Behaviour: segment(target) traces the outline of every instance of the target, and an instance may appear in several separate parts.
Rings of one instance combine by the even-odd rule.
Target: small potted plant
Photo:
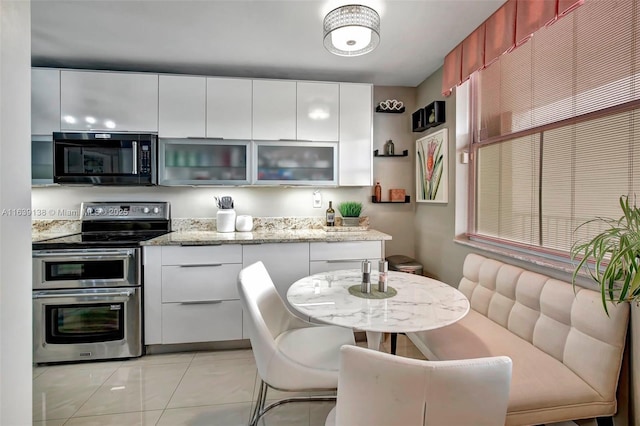
[[[572,247],[571,252],[572,259],[581,258],[574,271],[573,276],[574,284],[580,270],[584,268],[588,273],[599,285],[605,312],[608,313],[607,302],[620,303],[628,301],[640,304],[640,275],[638,271],[640,267],[640,209],[634,205],[630,206],[628,196],[621,196],[619,202],[623,215],[619,219],[607,218],[598,218],[585,222],[582,226],[595,222],[603,223],[607,228],[587,241],[579,241]]]
[[[337,207],[342,217],[342,226],[359,226],[359,217],[362,210],[362,203],[358,202],[351,201],[342,202],[342,203]]]

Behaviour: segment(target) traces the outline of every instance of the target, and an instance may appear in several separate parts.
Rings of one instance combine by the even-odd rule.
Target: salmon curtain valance
[[[450,95],[452,88],[467,80],[472,73],[488,66],[492,63],[501,55],[512,50],[518,46],[525,43],[538,29],[551,24],[561,17],[567,14],[584,2],[584,0],[507,0],[503,5],[445,57],[443,71],[442,94],[446,96]]]

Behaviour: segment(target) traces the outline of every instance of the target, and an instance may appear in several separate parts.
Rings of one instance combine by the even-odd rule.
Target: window
[[[547,27],[537,31],[532,39],[474,75],[472,93],[475,109],[475,123],[473,147],[474,169],[471,237],[525,246],[537,250],[566,254],[575,241],[597,233],[602,229],[578,225],[599,216],[617,217],[621,215],[618,202],[620,195],[640,195],[640,11],[634,0],[587,0],[584,5]]]

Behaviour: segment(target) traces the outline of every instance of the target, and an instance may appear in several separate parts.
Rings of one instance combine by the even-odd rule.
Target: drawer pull
[[[221,263],[217,263],[215,264],[191,264],[180,265],[178,266],[188,268],[191,267],[218,267],[223,265]]]
[[[328,260],[325,262],[330,263],[347,263],[358,262],[363,260],[365,259],[342,259],[338,260]]]
[[[223,300],[203,300],[201,301],[188,301],[180,302],[181,305],[194,305],[213,304],[219,304],[223,302]]]

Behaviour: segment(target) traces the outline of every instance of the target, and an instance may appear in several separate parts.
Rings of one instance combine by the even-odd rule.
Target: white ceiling
[[[32,62],[34,66],[144,71],[263,78],[364,82],[382,85],[415,87],[443,64],[444,56],[499,7],[505,0],[365,0],[357,2],[374,7],[381,15],[381,43],[374,52],[358,57],[338,57],[326,51],[322,41],[322,23],[325,14],[333,8],[350,2],[334,0],[252,0],[32,0]]]

